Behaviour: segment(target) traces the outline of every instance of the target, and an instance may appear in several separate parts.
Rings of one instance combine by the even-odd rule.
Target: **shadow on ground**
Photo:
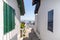
[[[29,39],[28,37],[23,39],[24,40],[40,40],[35,33],[33,29],[32,29],[30,34],[29,32]]]

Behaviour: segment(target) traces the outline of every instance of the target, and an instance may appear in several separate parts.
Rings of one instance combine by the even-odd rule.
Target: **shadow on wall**
[[[35,33],[33,29],[32,29],[30,34],[29,32],[29,37],[24,38],[23,40],[40,40]]]

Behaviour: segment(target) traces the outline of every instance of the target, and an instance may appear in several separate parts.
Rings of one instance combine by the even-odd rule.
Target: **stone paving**
[[[22,40],[40,40],[35,33],[33,29],[28,29],[27,32],[29,33],[26,33],[26,37]]]

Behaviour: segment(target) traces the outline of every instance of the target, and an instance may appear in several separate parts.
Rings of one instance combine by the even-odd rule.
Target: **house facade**
[[[23,16],[25,12],[24,9],[24,5],[23,0],[19,1],[20,0],[0,0],[0,14],[1,12],[0,16],[0,20],[1,18],[0,23],[0,40],[20,40],[20,17],[22,14]],[[22,7],[21,8],[21,6],[22,6]]]
[[[35,27],[34,29],[36,33],[41,40],[60,40],[60,15],[59,14],[60,14],[60,8],[59,8],[60,7],[60,2],[59,2],[60,0],[40,0],[40,7],[39,7],[37,12],[35,11]],[[33,3],[37,5],[37,0],[33,1]],[[36,9],[35,10],[36,10]]]

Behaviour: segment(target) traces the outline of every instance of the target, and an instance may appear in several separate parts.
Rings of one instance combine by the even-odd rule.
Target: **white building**
[[[32,4],[36,4],[37,6],[37,1],[39,3],[38,8],[38,10],[35,9],[35,14],[38,14],[34,17],[36,17],[35,20],[35,25],[36,25],[34,29],[35,29],[35,31],[40,39],[43,40],[60,40],[60,0],[40,0],[40,2],[36,0],[32,2],[34,3]],[[39,5],[40,5],[40,6],[39,7]]]
[[[19,40],[20,36],[19,38],[20,34],[20,14],[23,15],[24,15],[25,11],[24,10],[23,0],[18,1],[20,0],[0,0],[0,40]]]

